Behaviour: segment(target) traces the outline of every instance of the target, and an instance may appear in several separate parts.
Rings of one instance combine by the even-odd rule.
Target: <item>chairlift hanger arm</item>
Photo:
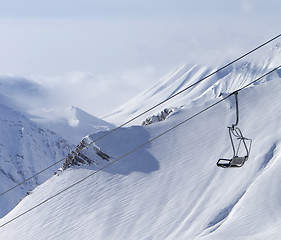
[[[235,96],[236,108],[236,123],[232,125],[232,128],[234,128],[238,125],[239,119],[239,113],[238,98],[238,91],[236,91],[234,92]]]

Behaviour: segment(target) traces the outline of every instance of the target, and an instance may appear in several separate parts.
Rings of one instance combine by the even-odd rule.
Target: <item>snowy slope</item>
[[[176,107],[180,107],[183,105],[195,106],[209,100],[218,97],[221,93],[230,92],[254,80],[265,73],[281,64],[281,44],[277,44],[267,55],[252,62],[238,62],[219,72],[211,77],[206,79],[203,83],[195,86],[189,89],[175,98],[156,108],[132,124],[139,124],[148,117],[157,114],[165,108]],[[105,120],[116,124],[120,124],[152,107],[162,101],[163,101],[217,70],[217,69],[196,65],[183,65],[170,72],[157,82],[149,89],[141,93],[133,99],[118,108],[110,114],[104,117]],[[280,70],[265,78],[263,81],[267,81],[273,78],[280,77],[281,75],[281,70]]]
[[[0,193],[1,193],[21,182],[38,172],[54,163],[59,159],[65,157],[69,152],[71,147],[68,142],[53,132],[39,127],[34,123],[26,118],[23,114],[19,113],[4,105],[0,104],[0,172]],[[14,208],[21,198],[25,197],[27,192],[31,190],[52,176],[54,171],[59,167],[56,166],[30,180],[20,187],[13,190],[4,196],[0,197],[0,215],[1,217]]]
[[[280,180],[281,148],[281,103],[280,99],[281,87],[280,71],[271,75],[261,82],[239,93],[240,117],[239,125],[245,136],[254,139],[250,158],[241,169],[221,169],[216,166],[216,161],[222,157],[228,158],[232,156],[227,127],[235,122],[234,99],[230,98],[208,111],[156,140],[69,190],[2,228],[0,232],[0,239],[15,239],[19,236],[29,239],[177,239],[280,239],[281,233]],[[195,88],[183,97],[170,103],[176,107],[184,106],[164,121],[146,126],[136,126],[120,129],[95,144],[114,160],[143,143],[158,135],[218,100],[221,93],[230,92],[248,82],[271,67],[269,63],[259,68],[254,65],[241,65],[212,78]],[[39,186],[28,196],[22,200],[18,206],[0,221],[0,225],[29,209],[108,163],[101,159],[96,158],[93,164],[70,168]],[[134,114],[147,106],[146,102],[159,102],[196,79],[187,78],[188,72],[197,78],[210,70],[196,67],[188,70],[184,66],[181,72],[170,73],[171,78],[178,74],[171,82],[167,76],[145,93],[133,100],[134,105],[120,108],[120,119],[127,114]],[[94,139],[103,133],[98,133],[87,138]]]

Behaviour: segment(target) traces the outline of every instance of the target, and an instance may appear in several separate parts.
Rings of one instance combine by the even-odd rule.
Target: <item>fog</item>
[[[0,1],[0,50],[1,54],[0,65],[1,82],[6,81],[6,89],[2,88],[2,93],[19,98],[32,108],[57,108],[74,105],[81,108],[96,116],[102,117],[140,92],[148,88],[160,78],[174,68],[184,63],[206,65],[217,67],[239,56],[280,33],[279,23],[281,19],[279,11],[281,7],[280,1],[256,1],[250,0],[228,1],[160,1],[156,0],[139,2],[122,0],[114,1],[88,1],[67,0],[40,2],[32,0],[23,1]],[[42,90],[39,95],[34,94],[23,88],[13,84],[15,90],[7,87],[7,79],[11,82],[19,83],[20,78],[33,83]],[[275,42],[263,50],[256,53],[251,58],[259,58],[271,48]]]

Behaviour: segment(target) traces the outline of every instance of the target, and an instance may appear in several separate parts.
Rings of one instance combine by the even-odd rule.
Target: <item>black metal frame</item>
[[[230,159],[224,159],[222,158],[217,161],[217,165],[218,167],[227,168],[233,168],[242,167],[249,157],[252,141],[253,140],[244,137],[241,131],[237,126],[239,121],[239,117],[238,98],[238,92],[234,92],[235,96],[236,104],[236,123],[234,124],[230,127],[228,127],[229,131],[229,134],[233,151],[233,157]],[[245,149],[246,153],[247,154],[243,157],[238,157],[238,155],[241,143],[242,143]],[[235,136],[239,142],[237,146],[237,150],[235,147],[233,139]],[[249,148],[247,147],[246,141],[250,141]]]

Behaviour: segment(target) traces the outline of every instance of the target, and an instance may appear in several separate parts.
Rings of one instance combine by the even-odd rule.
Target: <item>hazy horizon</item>
[[[217,68],[224,62],[238,56],[280,33],[278,23],[281,19],[279,12],[281,2],[272,0],[265,2],[260,0],[218,1],[150,1],[137,2],[127,0],[109,1],[85,0],[81,1],[71,0],[40,2],[34,0],[16,1],[0,1],[0,50],[3,56],[0,60],[0,75],[10,81],[19,78],[29,79],[48,87],[55,96],[45,103],[47,107],[56,106],[56,102],[62,106],[77,106],[96,116],[103,116],[151,85],[170,70],[184,63],[210,65]],[[252,58],[259,57],[262,53],[258,53]],[[265,51],[269,50],[269,45]]]

